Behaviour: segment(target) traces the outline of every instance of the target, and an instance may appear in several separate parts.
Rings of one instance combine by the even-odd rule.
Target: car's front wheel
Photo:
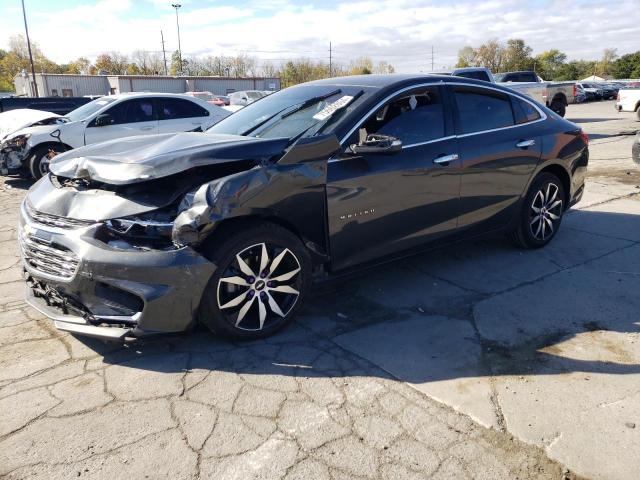
[[[311,280],[312,265],[308,252],[297,236],[280,226],[266,223],[232,231],[223,241],[210,244],[207,255],[217,267],[204,292],[199,311],[199,320],[213,331],[226,337],[241,340],[248,340],[266,337],[276,332],[292,320],[307,295]]]
[[[524,248],[539,248],[549,243],[556,234],[560,226],[565,208],[565,194],[563,184],[557,176],[544,171],[535,178],[525,198],[518,227],[512,233],[511,237],[515,244]]]
[[[49,166],[51,158],[56,155],[65,151],[64,146],[55,144],[53,145],[46,145],[35,148],[29,158],[28,161],[29,172],[34,179],[39,179],[49,172]]]

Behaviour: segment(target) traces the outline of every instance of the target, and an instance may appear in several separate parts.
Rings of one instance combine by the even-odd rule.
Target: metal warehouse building
[[[131,92],[148,92],[183,93],[189,91],[208,91],[214,94],[223,95],[237,91],[246,90],[267,90],[276,91],[280,89],[280,78],[252,77],[247,78],[198,76],[188,77],[125,75],[85,75],[63,74],[48,74],[36,73],[36,82],[40,96],[60,96],[73,97],[89,95],[104,95]],[[14,79],[16,94],[24,96],[36,96],[31,76],[17,75]]]

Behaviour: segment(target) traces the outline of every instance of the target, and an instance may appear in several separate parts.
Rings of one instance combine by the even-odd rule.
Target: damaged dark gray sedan
[[[54,320],[58,329],[104,338],[120,339],[187,330],[199,321],[221,335],[242,340],[269,336],[290,321],[308,294],[312,279],[487,233],[507,232],[520,247],[543,247],[555,236],[565,211],[582,197],[588,159],[588,141],[580,128],[517,92],[482,82],[457,77],[390,75],[320,80],[287,89],[255,102],[212,127],[208,132],[132,137],[79,148],[58,156],[51,162],[51,172],[33,186],[22,204],[19,235],[30,304]]]

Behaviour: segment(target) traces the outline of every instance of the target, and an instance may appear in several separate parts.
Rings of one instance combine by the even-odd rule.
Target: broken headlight
[[[118,248],[162,249],[173,248],[173,244],[171,237],[175,212],[152,212],[146,214],[108,220],[104,223],[108,231],[108,237],[106,241],[109,245]]]
[[[2,144],[2,147],[5,148],[15,149],[22,148],[27,144],[27,142],[31,135],[29,134],[20,134],[5,140]]]

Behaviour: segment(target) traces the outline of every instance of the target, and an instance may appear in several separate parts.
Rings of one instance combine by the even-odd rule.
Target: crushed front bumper
[[[4,143],[0,143],[0,175],[6,175],[18,172],[23,168],[23,163],[27,156],[27,148],[19,148],[7,147]]]
[[[144,250],[115,248],[97,239],[99,229],[105,228],[103,224],[97,223],[83,227],[53,226],[37,222],[28,213],[23,202],[20,215],[19,234],[23,264],[28,289],[26,302],[53,320],[57,328],[74,333],[113,340],[154,334],[185,331],[195,321],[198,307],[204,288],[216,268],[211,262],[189,247],[166,250]]]

